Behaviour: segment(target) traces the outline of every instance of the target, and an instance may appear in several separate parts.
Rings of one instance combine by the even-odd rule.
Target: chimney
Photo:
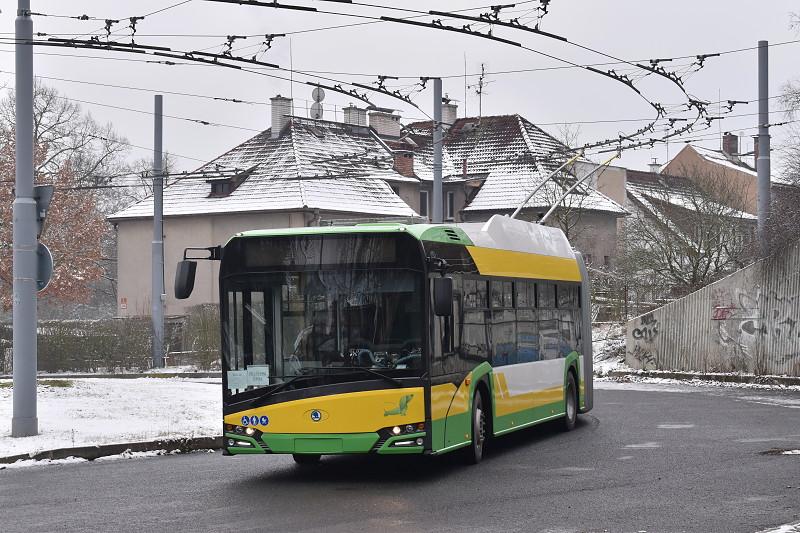
[[[651,173],[656,173],[656,174],[660,173],[661,167],[661,165],[657,162],[657,158],[653,158],[651,163],[648,165]]]
[[[407,177],[415,177],[414,170],[414,155],[413,151],[405,150],[398,150],[394,152],[394,169],[401,175]]]
[[[271,138],[274,139],[280,137],[281,133],[285,126],[289,123],[291,114],[293,116],[293,100],[290,98],[286,98],[278,95],[275,97],[271,98]]]
[[[727,132],[723,136],[723,141],[722,150],[726,155],[731,156],[738,156],[739,152],[739,140],[737,135]]]
[[[445,131],[449,130],[452,125],[454,124],[457,119],[457,112],[458,106],[450,100],[446,96],[441,100],[443,100],[442,109],[442,126]]]
[[[757,171],[758,160],[759,154],[759,138],[756,134],[756,136],[753,136],[754,146],[753,153],[754,157],[754,161],[753,168]]]
[[[365,109],[361,109],[351,104],[343,109],[344,119],[344,123],[359,126],[367,126],[367,113]]]
[[[399,138],[401,134],[401,126],[399,122],[400,116],[393,113],[394,112],[378,111],[374,110],[369,112],[369,126],[376,131],[377,134],[382,137],[388,137]]]

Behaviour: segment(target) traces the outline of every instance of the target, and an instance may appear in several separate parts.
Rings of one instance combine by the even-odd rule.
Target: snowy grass
[[[10,380],[0,380],[0,457],[22,454],[32,454],[51,449],[153,440],[159,438],[202,437],[218,436],[221,432],[222,417],[220,380],[211,378],[171,378],[162,379],[145,378],[127,379],[79,378],[69,380],[42,380],[38,386],[38,402],[39,436],[11,438],[12,400],[13,391]]]
[[[632,370],[625,364],[625,333],[623,323],[597,323],[593,325],[592,336],[593,360],[594,374],[597,376],[606,376],[610,371],[619,370]]]
[[[42,460],[19,460],[13,463],[7,464],[0,464],[0,470],[24,468],[36,466],[63,465],[90,462],[86,459],[74,457],[67,457],[69,458],[52,460],[48,459]],[[133,452],[127,450],[120,454],[101,457],[94,460],[96,462],[114,461],[128,459],[137,459],[169,455],[174,455],[180,453],[187,453],[176,450],[171,451],[163,450],[158,450],[142,452]],[[215,450],[198,450],[189,453],[213,453]]]

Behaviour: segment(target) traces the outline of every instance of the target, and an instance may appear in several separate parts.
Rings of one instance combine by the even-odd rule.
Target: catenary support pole
[[[162,146],[162,127],[163,99],[162,95],[155,95],[154,126],[153,189],[154,208],[152,254],[152,292],[151,296],[153,340],[152,345],[152,364],[154,368],[162,368],[164,364],[163,351],[164,329],[163,244],[163,181]]]
[[[442,84],[441,78],[434,78],[434,106],[433,151],[434,160],[433,163],[433,223],[439,223],[443,222],[443,198],[442,175]]]
[[[770,215],[770,182],[771,178],[770,157],[769,110],[768,63],[768,41],[758,41],[758,96],[759,100],[758,149],[758,157],[756,162],[757,172],[757,228],[760,251],[762,258],[768,254],[769,248],[768,222]]]
[[[12,437],[24,437],[38,434],[36,375],[37,369],[37,242],[36,203],[34,198],[33,137],[33,50],[30,42],[33,36],[33,24],[30,14],[30,0],[18,0],[18,9],[15,24],[15,58],[16,166],[15,199],[13,203],[13,400]]]

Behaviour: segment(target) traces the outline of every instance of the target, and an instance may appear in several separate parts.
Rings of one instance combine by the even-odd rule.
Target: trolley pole
[[[15,199],[13,203],[13,398],[12,437],[24,437],[38,434],[36,372],[37,368],[37,236],[36,201],[34,197],[33,136],[33,48],[31,43],[33,36],[33,25],[30,13],[30,0],[19,0],[15,27],[15,60],[16,166]]]
[[[152,362],[153,368],[162,368],[164,364],[163,342],[164,338],[164,313],[163,246],[163,163],[162,148],[163,132],[162,127],[163,99],[162,95],[155,95],[154,126],[153,190],[154,208],[153,226],[151,288],[152,286],[151,300],[153,337],[152,346]]]
[[[769,244],[768,223],[770,216],[770,184],[771,176],[769,118],[768,58],[768,41],[763,40],[758,42],[758,95],[759,99],[758,150],[758,157],[756,162],[757,172],[757,230],[761,257],[766,257],[769,252]]]
[[[441,78],[434,78],[434,106],[433,151],[433,223],[443,223],[443,198],[442,175],[442,86],[442,82]]]

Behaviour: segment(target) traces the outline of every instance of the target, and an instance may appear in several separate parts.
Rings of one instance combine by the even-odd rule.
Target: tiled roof
[[[266,130],[201,167],[198,171],[214,172],[253,169],[247,178],[228,196],[209,197],[211,189],[205,178],[178,179],[169,183],[164,192],[164,216],[242,212],[279,211],[306,208],[352,213],[378,214],[390,216],[415,216],[415,212],[393,192],[387,182],[419,182],[416,178],[405,177],[393,170],[393,157],[389,148],[367,128],[331,122],[292,118],[289,126],[278,139],[271,139],[271,130]],[[153,199],[149,197],[109,217],[115,219],[152,217]]]
[[[486,175],[485,182],[464,211],[494,211],[515,209],[537,185],[564,162],[566,146],[518,114],[510,115],[458,119],[445,135],[443,146],[443,180],[462,178],[465,160],[468,175]],[[424,180],[432,180],[432,166],[431,121],[410,124],[407,128],[416,144],[414,168],[417,176]],[[581,187],[580,194],[572,194],[565,201],[566,205],[579,206],[585,209],[622,214],[626,212],[620,205],[594,189]],[[560,197],[564,188],[551,181],[525,205],[531,208],[547,208]]]
[[[703,194],[696,184],[687,178],[632,170],[628,170],[626,174],[627,178],[626,191],[629,197],[637,203],[638,207],[646,209],[650,214],[663,222],[668,222],[668,216],[662,206],[670,206],[688,210],[697,210],[698,199]],[[708,200],[702,200],[703,205],[711,211],[725,214],[733,218],[740,218],[744,220],[756,220],[757,216]]]

